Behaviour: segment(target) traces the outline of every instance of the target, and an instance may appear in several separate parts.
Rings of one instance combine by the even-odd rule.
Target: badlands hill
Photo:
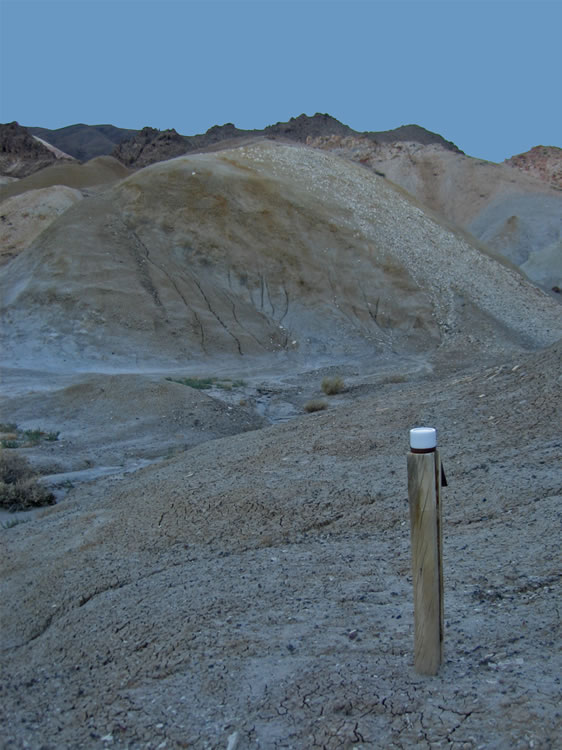
[[[240,356],[293,352],[304,357],[367,355],[379,352],[453,352],[469,356],[495,342],[501,347],[546,345],[557,338],[558,309],[523,280],[517,272],[485,254],[426,214],[380,177],[349,161],[308,148],[261,141],[238,149],[181,157],[143,169],[104,193],[75,203],[5,269],[1,282],[4,347],[14,361],[50,364],[65,359],[72,362],[189,361],[216,354]]]
[[[425,210],[430,209],[459,229],[466,231],[488,248],[520,267],[529,278],[548,291],[562,288],[562,249],[561,230],[562,198],[560,191],[562,151],[554,147],[537,147],[500,165],[465,156],[453,143],[416,125],[403,126],[390,131],[358,133],[329,115],[317,114],[311,117],[304,115],[258,130],[242,130],[231,124],[211,127],[205,134],[190,136],[179,135],[174,129],[161,131],[148,127],[141,131],[125,130],[106,125],[97,126],[77,125],[53,131],[31,127],[28,132],[36,134],[31,151],[24,157],[19,146],[4,165],[2,181],[13,181],[10,171],[25,162],[27,172],[44,170],[47,163],[36,157],[37,134],[81,159],[110,154],[129,168],[136,169],[185,154],[234,147],[262,138],[307,144],[356,161],[393,181],[419,200]],[[111,175],[92,178],[93,174],[77,179],[78,170],[66,172],[58,167],[53,173],[49,170],[37,180],[11,185],[0,190],[0,200],[39,187],[61,184],[78,189],[111,181]],[[32,236],[46,225],[44,221],[25,231],[26,236]],[[5,127],[10,132],[14,125],[0,127],[0,139]],[[53,217],[58,214],[50,212],[42,215]],[[50,146],[60,157],[65,155]]]
[[[535,155],[515,157],[509,164],[500,165],[473,158],[433,145],[423,145],[413,142],[377,143],[362,137],[343,137],[334,135],[308,139],[307,143],[313,147],[327,150],[358,162],[393,181],[421,201],[423,205],[458,227],[466,230],[479,241],[520,267],[528,277],[548,290],[562,285],[562,196],[556,182],[560,177],[560,148],[540,151],[540,165]]]
[[[67,187],[69,207],[7,259],[0,276],[2,376],[2,462],[13,454],[30,459],[58,500],[54,506],[3,518],[0,717],[5,748],[193,748],[200,749],[430,747],[555,748],[559,734],[559,572],[561,307],[558,301],[529,282],[521,272],[371,168],[321,148],[249,136],[237,147],[183,155],[130,173],[118,160],[102,157],[107,180]],[[449,486],[444,494],[445,660],[436,678],[419,677],[412,668],[412,601],[405,466],[408,430],[419,423],[437,426]],[[57,189],[51,184],[7,197],[13,229],[39,193]],[[321,387],[324,377],[340,379],[343,392],[328,396]]]

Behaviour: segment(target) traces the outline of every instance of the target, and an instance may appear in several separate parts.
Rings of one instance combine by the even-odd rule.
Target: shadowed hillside
[[[76,124],[57,129],[49,129],[41,127],[27,127],[28,132],[47,141],[80,161],[86,161],[99,156],[109,155],[119,143],[135,135],[138,131],[130,129],[119,128],[112,125],[94,125]]]
[[[154,165],[127,178],[109,192],[74,205],[7,267],[2,282],[3,309],[12,357],[118,361],[136,359],[190,360],[217,354],[240,356],[285,352],[311,357],[324,355],[363,356],[387,351],[434,352],[437,346],[463,351],[518,342],[530,346],[553,341],[554,320],[547,300],[513,271],[498,264],[428,217],[383,180],[359,166],[313,149],[265,142],[229,151],[183,157]]]

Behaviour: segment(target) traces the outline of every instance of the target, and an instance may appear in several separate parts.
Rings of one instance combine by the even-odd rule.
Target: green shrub
[[[28,429],[23,432],[24,438],[28,444],[34,445],[38,444],[45,433],[38,428],[34,429]]]
[[[6,453],[3,449],[0,453],[0,507],[13,511],[54,504],[55,499],[53,494],[37,481],[36,474],[26,459],[13,453]]]
[[[320,400],[312,400],[305,404],[304,407],[305,412],[309,413],[321,411],[327,409],[328,404],[324,401]]]
[[[39,428],[22,430],[17,428],[17,425],[13,423],[2,423],[0,426],[0,433],[4,433],[5,437],[0,440],[0,447],[11,449],[22,447],[28,447],[38,445],[42,440],[47,441],[57,441],[61,432],[57,431],[46,432]]]
[[[334,395],[345,391],[345,384],[343,380],[340,376],[336,376],[331,378],[327,377],[323,379],[321,384],[322,390],[326,395]]]
[[[20,447],[20,443],[17,442],[19,441],[7,439],[4,439],[0,441],[0,446],[3,448],[10,449],[14,449]]]

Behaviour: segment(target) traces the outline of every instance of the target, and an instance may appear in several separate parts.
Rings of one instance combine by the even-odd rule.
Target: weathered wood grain
[[[441,477],[439,451],[422,454],[407,453],[408,483],[411,530],[412,564],[414,599],[414,666],[418,673],[431,675],[436,674],[442,661],[443,651],[443,587],[442,564],[442,532],[440,498],[441,488]]]

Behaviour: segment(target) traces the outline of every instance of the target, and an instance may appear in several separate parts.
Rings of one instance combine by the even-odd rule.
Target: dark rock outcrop
[[[147,165],[179,156],[191,150],[188,139],[178,134],[175,129],[160,131],[150,127],[145,127],[129,139],[116,146],[112,155],[127,166],[141,168]]]
[[[0,125],[0,175],[5,175],[10,177],[19,178],[27,176],[56,162],[56,156],[45,146],[33,137],[26,129],[15,122]]]
[[[307,139],[333,135],[344,136],[360,135],[379,142],[400,141],[416,142],[424,145],[437,144],[446,149],[461,153],[455,145],[438,135],[416,125],[407,125],[393,130],[359,133],[328,114],[317,113],[312,116],[302,114],[285,122],[278,122],[261,129],[241,129],[230,123],[212,126],[205,133],[187,136],[179,134],[173,129],[161,131],[151,127],[135,130],[118,128],[111,125],[94,125],[77,124],[56,130],[34,127],[28,128],[29,132],[45,140],[82,162],[101,155],[112,155],[128,166],[138,168],[192,151],[213,148],[225,141],[229,146],[238,139],[253,137],[266,137],[272,139],[288,139],[306,144]]]
[[[240,129],[231,123],[213,126],[203,134],[191,136],[181,136],[174,130],[159,131],[152,128],[145,128],[129,140],[124,142],[113,151],[114,156],[128,166],[139,168],[155,162],[172,158],[191,151],[211,148],[222,142],[228,142],[229,147],[238,139],[253,137],[264,137],[272,139],[285,139],[306,143],[308,139],[329,136],[353,136],[360,135],[376,142],[405,141],[425,144],[436,144],[446,149],[462,154],[455,144],[446,140],[441,136],[416,125],[405,126],[389,131],[359,133],[328,114],[317,113],[313,116],[302,114],[285,122],[279,122],[261,129],[247,130]]]

